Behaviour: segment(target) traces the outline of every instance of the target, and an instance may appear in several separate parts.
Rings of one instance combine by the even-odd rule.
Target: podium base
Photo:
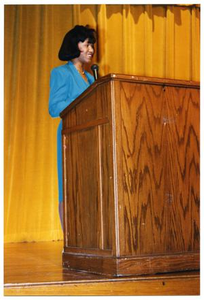
[[[180,271],[199,270],[199,253],[188,253],[163,255],[124,257],[117,258],[115,257],[105,257],[94,255],[75,253],[69,253],[63,252],[63,267],[71,270],[75,270],[98,274],[104,275],[117,276],[126,276],[137,275],[154,274],[172,272]]]

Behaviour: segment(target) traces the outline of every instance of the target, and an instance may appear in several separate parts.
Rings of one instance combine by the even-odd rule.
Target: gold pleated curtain
[[[56,150],[56,134],[59,118],[53,120],[48,113],[49,83],[51,69],[63,63],[58,60],[58,51],[65,33],[77,24],[89,25],[97,29],[98,41],[96,47],[95,62],[99,64],[100,70],[100,76],[110,73],[120,73],[200,81],[200,8],[196,5],[182,6],[168,5],[77,5],[5,5],[5,71],[4,82],[5,86],[4,137],[4,169],[5,173],[4,184],[4,199],[5,242],[38,241],[58,240],[63,238],[58,215],[58,196]]]

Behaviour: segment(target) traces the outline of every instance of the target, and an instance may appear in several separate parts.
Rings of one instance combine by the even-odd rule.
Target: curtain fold
[[[59,118],[53,119],[48,115],[49,81],[51,68],[63,64],[58,59],[58,51],[65,33],[76,24],[89,25],[97,29],[98,39],[96,47],[95,62],[99,64],[100,76],[110,73],[122,73],[149,76],[200,81],[200,10],[199,6],[155,5],[77,5],[5,5],[5,41],[4,45],[5,61],[5,70],[4,83],[5,87],[4,112],[4,167],[5,175],[4,200],[5,242],[39,241],[56,240],[63,238],[58,215],[58,204],[56,150],[56,134]]]

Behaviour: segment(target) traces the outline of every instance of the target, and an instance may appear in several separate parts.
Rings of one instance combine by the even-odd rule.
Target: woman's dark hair
[[[89,41],[89,43],[94,44],[96,41],[96,33],[94,29],[91,29],[87,24],[86,26],[76,25],[75,27],[68,32],[66,34],[63,40],[58,56],[60,60],[64,61],[68,61],[74,58],[79,57],[80,53],[80,52],[78,48],[78,43],[80,42],[84,42],[87,38]]]

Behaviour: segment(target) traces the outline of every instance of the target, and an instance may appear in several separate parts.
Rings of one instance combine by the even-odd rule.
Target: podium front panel
[[[137,83],[117,82],[120,96],[118,96],[119,113],[117,117],[118,139],[122,143],[117,146],[118,165],[119,163],[118,174],[120,216],[120,236],[124,238],[120,240],[120,255],[122,256],[182,253],[199,252],[199,217],[200,189],[199,185],[200,179],[199,156],[199,90],[187,86],[179,87]]]
[[[113,224],[112,220],[113,214],[113,172],[112,149],[112,141],[111,112],[108,111],[109,107],[107,95],[105,86],[101,91],[99,90],[88,98],[81,102],[70,112],[69,116],[65,121],[63,128],[63,145],[64,167],[64,180],[65,212],[65,245],[66,251],[71,251],[73,248],[75,252],[82,253],[84,248],[91,253],[102,250],[107,251],[112,253],[113,229]],[[107,89],[109,89],[109,84],[107,84]]]

